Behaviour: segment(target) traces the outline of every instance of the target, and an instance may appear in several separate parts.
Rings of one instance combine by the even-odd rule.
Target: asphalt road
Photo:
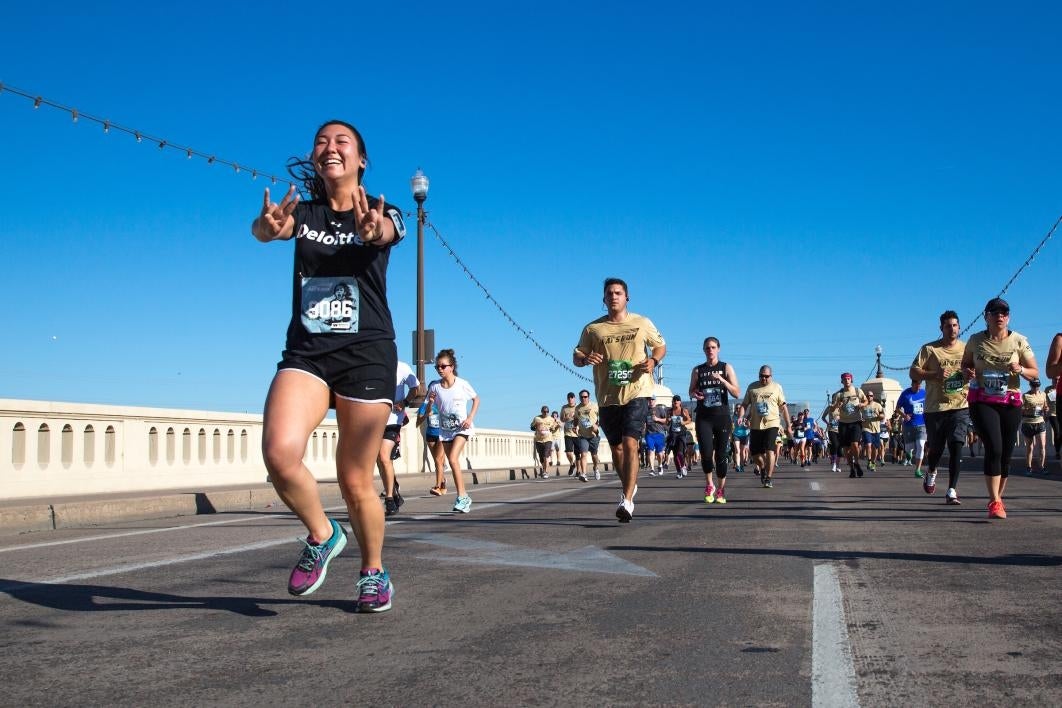
[[[384,557],[397,585],[393,611],[372,616],[353,613],[353,584],[358,568],[355,542],[331,565],[327,583],[313,595],[295,599],[286,593],[287,575],[298,554],[301,526],[287,513],[231,513],[0,538],[0,704],[7,705],[471,705],[694,705],[825,706],[1062,705],[1061,475],[1011,478],[1005,522],[987,520],[982,478],[973,459],[960,487],[963,506],[943,505],[943,485],[928,497],[908,468],[889,466],[861,480],[815,468],[782,467],[769,491],[749,474],[730,474],[727,506],[703,503],[703,475],[640,479],[633,523],[616,523],[616,478],[583,484],[566,478],[475,487],[471,515],[451,514],[453,498],[413,497],[389,523]]]

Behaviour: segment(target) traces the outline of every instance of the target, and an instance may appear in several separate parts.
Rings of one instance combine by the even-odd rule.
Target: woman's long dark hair
[[[323,181],[317,173],[311,160],[293,156],[287,161],[287,169],[289,174],[296,182],[301,184],[304,192],[313,200],[325,199],[328,195]],[[367,149],[361,134],[353,125],[341,120],[330,120],[320,126],[314,137],[329,125],[340,125],[350,130],[358,142],[359,154],[368,163]],[[360,185],[365,171],[365,166],[359,167],[358,179]]]

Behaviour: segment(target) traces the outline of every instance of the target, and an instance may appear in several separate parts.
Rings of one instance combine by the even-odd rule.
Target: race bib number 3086
[[[303,277],[301,283],[302,323],[305,330],[312,334],[357,333],[359,329],[359,314],[360,292],[357,282],[353,277]]]

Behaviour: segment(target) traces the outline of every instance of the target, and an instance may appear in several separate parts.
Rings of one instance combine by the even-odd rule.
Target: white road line
[[[0,592],[7,592],[42,584],[60,584],[172,565],[268,548],[279,545],[292,543],[296,540],[289,536],[233,547],[180,556],[148,562],[115,566],[61,577],[31,581],[17,581],[0,586]],[[55,545],[167,531],[175,531],[192,528],[268,518],[281,518],[285,515],[271,515],[267,517],[250,517],[161,529],[149,529],[120,534],[112,534],[52,543],[18,547],[20,549],[34,548],[46,545]],[[580,488],[574,487],[522,498],[517,501],[531,501],[572,492]],[[504,505],[501,503],[479,505],[478,510]],[[401,524],[403,520],[399,519],[385,522],[389,526]],[[413,519],[433,518],[441,515],[420,516],[405,517]],[[333,507],[326,510],[342,509],[346,507]]]
[[[288,514],[275,514],[264,516],[250,516],[196,524],[169,526],[161,528],[143,529],[120,533],[115,533],[84,537],[59,541],[45,542],[5,548],[0,548],[0,553],[41,548],[110,539],[183,530],[195,528],[228,524],[242,522],[281,518],[286,518]]]
[[[818,491],[821,489],[820,484],[821,483],[814,481],[810,482],[810,488],[814,491]]]
[[[245,522],[286,518],[291,517],[289,512],[276,514],[245,516],[195,524],[176,525],[157,528],[132,530],[127,532],[103,534],[56,541],[45,542],[0,548],[0,553],[30,550],[41,548],[144,535],[187,530],[197,528]],[[531,501],[577,490],[582,487],[573,487],[551,492],[521,498],[514,501]],[[451,515],[455,512],[448,511],[408,517],[417,520],[422,520]],[[475,506],[478,511],[504,505],[501,503],[486,503]],[[346,505],[325,508],[326,511],[335,511],[346,510]],[[507,487],[520,486],[527,486],[531,483],[518,483]]]
[[[817,708],[858,708],[859,704],[856,678],[845,618],[842,595],[835,566],[828,563],[821,563],[814,566],[812,661],[812,707]]]
[[[15,582],[0,586],[0,591],[7,592],[42,584],[62,584],[110,575],[132,572],[221,556],[242,553],[248,551],[258,550],[284,544],[290,544],[294,541],[290,536],[236,547],[228,547],[223,549],[175,557],[156,561],[134,564],[121,565],[68,576],[30,581]]]
[[[506,502],[483,503],[474,505],[474,511],[480,511],[505,506],[512,503],[520,503],[542,499],[557,496],[579,490],[584,487],[572,487],[559,490],[516,499]],[[448,511],[435,513],[418,515],[407,517],[418,521],[450,516],[455,515],[460,515],[460,512]]]

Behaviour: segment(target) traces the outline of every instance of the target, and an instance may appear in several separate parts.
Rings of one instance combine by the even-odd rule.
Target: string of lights
[[[432,223],[428,222],[427,225],[434,234],[436,238],[467,276],[485,295],[488,301],[492,303],[515,330],[521,334],[545,356],[566,371],[582,380],[592,383],[592,380],[575,370],[549,351],[534,337],[530,331],[520,325],[513,318],[492,295],[488,289],[478,280],[443,237]]]
[[[146,141],[155,144],[161,150],[168,149],[184,153],[188,159],[197,158],[205,160],[208,165],[218,164],[232,169],[235,174],[247,174],[255,181],[260,175],[274,185],[279,184],[302,187],[292,181],[237,162],[224,159],[197,149],[118,124],[61,104],[43,97],[0,82],[0,94],[9,94],[32,101],[33,110],[39,109],[42,105],[68,113],[74,123],[84,120],[100,125],[105,133],[114,131],[132,136],[139,143]],[[432,223],[427,224],[441,244],[470,279],[485,295],[515,330],[521,334],[544,355],[566,371],[585,381],[592,381],[576,371],[550,352],[526,329],[513,319],[469,269],[441,235]],[[1061,215],[1024,262],[1007,282],[996,297],[1002,297],[1017,279],[1032,263],[1053,235],[1062,221]],[[960,336],[965,335],[978,321],[973,317]],[[906,367],[893,367],[882,364],[882,368],[892,371],[906,371]]]
[[[113,131],[133,136],[137,143],[147,142],[155,144],[161,150],[174,150],[185,154],[188,159],[197,158],[203,159],[210,165],[218,164],[233,169],[234,173],[249,175],[253,181],[260,176],[271,181],[274,185],[280,183],[301,187],[290,180],[264,172],[256,168],[223,159],[191,147],[154,136],[137,129],[131,128],[82,112],[75,108],[69,107],[0,82],[0,94],[10,94],[31,100],[35,111],[44,105],[70,114],[73,124],[82,120],[92,122],[101,126],[105,134]]]
[[[1051,239],[1062,220],[1062,216],[1059,216],[1055,223],[1021,266],[1017,270],[996,297],[1002,298],[1009,288],[1019,276],[1033,261],[1049,240]],[[977,323],[978,319],[975,315],[962,331],[959,336],[965,335],[967,331]]]

